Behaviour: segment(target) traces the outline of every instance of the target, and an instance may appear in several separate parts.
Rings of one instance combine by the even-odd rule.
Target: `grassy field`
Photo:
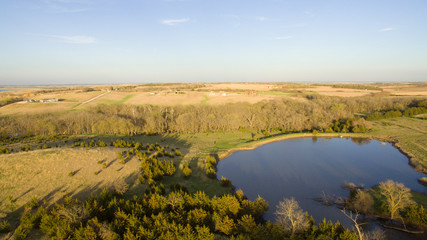
[[[103,101],[108,104],[110,104],[119,105],[124,103],[128,100],[134,97],[136,95],[134,94],[130,94],[128,95],[127,95],[121,99],[120,100],[116,100],[104,99]]]
[[[8,91],[0,92],[0,100],[19,97],[25,100],[37,100],[55,98],[62,100],[54,104],[38,103],[14,103],[0,108],[0,115],[35,113],[69,111],[78,108],[84,108],[94,106],[101,103],[118,105],[122,104],[139,105],[145,104],[160,105],[178,105],[201,104],[218,105],[241,102],[252,104],[267,100],[288,98],[304,100],[304,94],[313,93],[330,96],[348,97],[365,96],[381,92],[376,90],[362,89],[354,89],[351,83],[347,89],[343,83],[340,88],[335,88],[331,85],[280,83],[211,83],[207,84],[148,84],[144,85],[94,86],[60,88],[48,87],[43,89],[37,88],[30,88],[20,91]],[[375,84],[366,85],[383,89],[385,93],[402,96],[427,96],[427,84],[421,83],[394,83],[389,85]],[[91,87],[91,91],[84,90]]]
[[[89,149],[64,147],[15,153],[0,156],[0,217],[7,215],[11,222],[17,222],[21,207],[34,196],[45,201],[44,205],[48,206],[61,199],[66,193],[85,200],[91,193],[99,192],[104,188],[110,188],[119,179],[124,179],[130,185],[130,189],[126,196],[143,193],[148,185],[138,183],[139,167],[139,161],[135,156],[123,165],[117,160],[117,153],[123,149],[110,147]],[[291,138],[306,137],[314,137],[312,133],[302,133],[282,134],[278,132],[271,132],[272,136],[265,138],[259,132],[257,141],[252,141],[252,131],[240,131],[231,133],[168,134],[168,135],[123,137],[117,136],[78,136],[87,140],[95,138],[108,142],[120,138],[127,140],[132,140],[146,144],[158,143],[169,150],[176,149],[182,152],[186,156],[172,158],[178,170],[173,176],[164,178],[161,182],[168,191],[171,184],[178,183],[184,186],[192,193],[201,190],[212,196],[231,192],[231,187],[222,187],[219,181],[207,177],[205,173],[205,157],[213,154],[220,159],[225,157],[237,150],[245,150],[254,148],[270,142]],[[316,137],[368,137],[393,142],[407,155],[411,157],[411,163],[419,171],[424,171],[427,167],[427,126],[424,120],[413,118],[395,118],[373,122],[375,127],[373,131],[361,134],[319,133]],[[193,172],[189,179],[185,179],[182,175],[182,166],[188,163]],[[414,199],[424,205],[427,201],[426,195],[414,193]],[[57,142],[51,146],[56,146]],[[74,175],[70,176],[71,171]]]
[[[427,173],[427,125],[425,121],[417,118],[393,118],[374,122],[374,131],[368,134],[387,141],[394,142],[396,147],[397,147],[407,155],[410,159],[411,165],[413,165],[416,170]]]

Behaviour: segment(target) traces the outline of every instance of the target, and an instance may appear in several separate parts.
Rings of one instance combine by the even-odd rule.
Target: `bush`
[[[38,207],[39,207],[39,201],[34,195],[29,202],[25,205],[26,209],[34,209]]]
[[[185,178],[189,178],[191,176],[192,172],[193,171],[189,168],[188,164],[186,164],[183,169],[182,171],[183,175]]]
[[[120,179],[116,181],[115,182],[113,186],[113,189],[115,193],[119,195],[123,195],[124,193],[128,191],[129,187],[129,186],[124,180]]]
[[[188,189],[184,186],[181,185],[177,183],[173,184],[170,187],[171,192],[182,192],[180,191],[187,193],[188,193]]]
[[[29,229],[26,228],[21,225],[17,227],[14,233],[14,235],[15,239],[19,240],[22,239],[26,239],[29,233]]]
[[[217,162],[215,158],[211,156],[207,156],[205,161],[206,163],[210,163],[212,166],[216,166]]]
[[[270,136],[270,132],[266,130],[262,132],[265,137],[269,137]]]
[[[406,210],[403,215],[405,219],[411,223],[421,225],[427,226],[427,212],[422,205],[418,206],[419,205],[413,205],[406,209]]]
[[[176,150],[175,153],[176,156],[180,156],[183,157],[184,155],[178,150]]]
[[[206,173],[209,178],[216,179],[216,175],[217,177],[216,173],[215,169],[214,169],[211,167],[207,169],[206,172]]]
[[[228,179],[224,177],[221,177],[221,181],[220,179],[221,183],[221,185],[225,187],[227,187],[231,185],[231,180]]]
[[[72,171],[68,173],[68,176],[72,177],[73,175],[74,177],[75,173],[76,172]]]
[[[22,226],[29,229],[35,228],[39,228],[41,221],[42,217],[47,213],[45,209],[41,207],[36,211],[38,212],[33,213],[30,211],[26,211],[22,216],[20,220],[21,222],[21,226]]]
[[[11,227],[9,222],[6,220],[2,221],[0,223],[0,233],[7,233],[11,231]]]

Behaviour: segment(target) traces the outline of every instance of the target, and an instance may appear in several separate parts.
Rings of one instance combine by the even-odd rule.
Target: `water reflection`
[[[335,207],[325,206],[314,200],[321,196],[322,192],[331,195],[347,197],[349,191],[340,187],[343,182],[352,182],[358,185],[364,184],[367,188],[389,179],[393,179],[416,191],[426,192],[426,188],[416,181],[424,175],[413,170],[408,164],[408,159],[389,143],[383,147],[379,141],[357,138],[353,139],[337,138],[316,138],[308,138],[292,139],[268,144],[250,151],[239,151],[219,162],[218,167],[218,178],[225,177],[231,179],[236,189],[242,189],[249,199],[254,200],[259,195],[269,203],[270,209],[264,216],[267,220],[274,220],[275,207],[282,198],[294,197],[299,202],[301,207],[315,218],[316,222],[320,222],[323,218],[334,221],[339,221],[351,229],[351,222]]]

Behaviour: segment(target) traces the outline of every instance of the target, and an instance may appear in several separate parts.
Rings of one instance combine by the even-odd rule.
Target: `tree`
[[[374,200],[370,194],[369,193],[359,189],[357,190],[357,194],[352,204],[355,209],[360,212],[365,214],[371,212],[373,208],[374,204]]]
[[[285,230],[292,233],[292,234],[304,231],[309,227],[309,223],[306,219],[303,211],[300,207],[297,201],[293,197],[290,199],[286,198],[282,201],[276,206],[277,209],[275,213],[277,222],[281,224]]]
[[[354,224],[358,234],[360,240],[363,240],[363,233],[360,227],[360,224],[358,224],[357,219],[359,215],[357,211],[356,210],[356,214],[353,218],[353,213],[351,213],[353,212],[347,213],[345,208],[340,211],[346,216],[352,221],[353,221]]]
[[[390,213],[390,218],[395,220],[395,217],[399,215],[400,210],[414,204],[411,197],[410,189],[405,187],[402,183],[395,182],[392,180],[388,180],[385,182],[381,182],[379,186],[380,192],[384,197],[387,208]]]

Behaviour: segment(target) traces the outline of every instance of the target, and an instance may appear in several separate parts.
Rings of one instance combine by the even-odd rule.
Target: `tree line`
[[[267,130],[278,129],[284,131],[310,131],[314,130],[323,131],[329,128],[333,129],[335,122],[353,118],[355,114],[367,114],[392,110],[403,112],[412,107],[425,109],[427,101],[411,97],[391,97],[375,96],[352,98],[345,98],[314,95],[307,95],[303,98],[297,99],[286,98],[260,102],[255,104],[239,103],[212,106],[208,105],[162,106],[152,105],[98,105],[85,110],[56,113],[9,115],[0,117],[0,132],[3,137],[40,135],[44,136],[59,134],[71,135],[76,134],[122,134],[126,135],[147,134],[182,133],[217,132],[235,131],[243,129],[261,132]],[[413,110],[406,115],[419,111],[420,109]]]

